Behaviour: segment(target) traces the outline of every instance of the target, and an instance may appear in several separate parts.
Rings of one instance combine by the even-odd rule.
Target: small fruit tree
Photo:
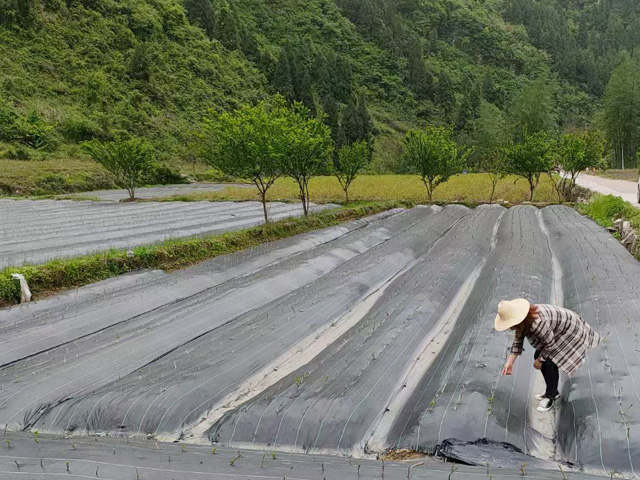
[[[204,120],[204,143],[203,156],[208,163],[228,175],[251,180],[257,187],[263,207],[265,222],[268,223],[268,215],[266,197],[268,191],[279,177],[283,175],[284,160],[289,152],[288,137],[288,109],[283,100],[279,98],[273,103],[263,102],[255,106],[242,107],[233,112],[226,112]]]
[[[404,152],[405,160],[417,170],[427,190],[428,200],[432,203],[433,192],[437,186],[445,182],[452,176],[462,171],[470,151],[460,152],[453,138],[453,131],[452,127],[431,126],[421,130],[409,130],[404,139]]]
[[[142,184],[144,177],[154,165],[155,159],[153,148],[144,140],[138,138],[124,139],[118,138],[113,141],[103,143],[96,140],[84,144],[83,149],[97,162],[113,175],[116,185],[127,190],[130,200],[135,200],[135,189]]]

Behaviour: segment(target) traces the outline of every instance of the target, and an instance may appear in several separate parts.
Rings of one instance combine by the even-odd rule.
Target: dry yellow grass
[[[355,180],[350,190],[350,201],[406,201],[416,204],[428,202],[426,189],[417,175],[362,175]],[[458,202],[479,203],[488,201],[491,189],[490,177],[486,174],[467,174],[454,177],[447,182],[437,187],[434,193],[434,202]],[[317,203],[345,202],[344,194],[336,178],[328,176],[311,179],[310,192],[311,201]],[[516,177],[506,177],[497,184],[495,198],[517,203],[529,200],[528,184],[522,178],[515,183]],[[228,200],[254,200],[259,199],[253,189],[227,188],[219,192],[197,194],[186,197],[177,197],[173,199]],[[272,201],[298,201],[298,188],[293,180],[285,178],[278,180],[268,193],[268,199]],[[557,200],[551,181],[546,177],[542,177],[534,197],[535,202],[552,202]]]

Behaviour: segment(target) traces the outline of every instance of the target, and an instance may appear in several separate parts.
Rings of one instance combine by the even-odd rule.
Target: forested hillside
[[[146,136],[168,163],[192,158],[197,151],[197,134],[202,116],[211,110],[226,110],[279,93],[291,100],[298,100],[325,117],[337,145],[365,137],[375,148],[373,169],[401,172],[397,151],[402,132],[421,123],[453,123],[459,143],[481,145],[488,137],[509,136],[526,124],[529,130],[562,130],[581,127],[608,116],[598,115],[612,71],[626,59],[627,68],[637,69],[632,53],[640,41],[639,17],[632,0],[589,0],[566,2],[556,0],[169,0],[0,0],[0,156],[24,158],[81,154],[77,146],[88,138],[108,139],[120,135]],[[634,156],[637,132],[630,132],[621,141]]]

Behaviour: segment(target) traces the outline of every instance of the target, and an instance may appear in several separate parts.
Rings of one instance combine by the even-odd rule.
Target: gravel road
[[[590,175],[580,174],[577,179],[577,184],[593,191],[607,195],[611,194],[622,198],[626,201],[639,208],[638,199],[638,183],[623,180],[613,179]]]

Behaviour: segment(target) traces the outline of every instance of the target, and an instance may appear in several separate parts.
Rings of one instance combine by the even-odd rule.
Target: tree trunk
[[[310,210],[310,197],[308,185],[308,180],[306,180],[304,184],[305,200],[305,215],[308,215]]]
[[[303,209],[303,213],[306,217],[308,214],[307,195],[305,189],[305,185],[304,180],[298,180],[299,190],[299,197],[301,201]]]
[[[349,204],[349,200],[348,187],[344,188],[344,190],[346,198],[346,204]]]
[[[491,179],[492,187],[489,202],[491,205],[493,201],[498,180],[498,175],[493,173],[489,173]]]
[[[532,179],[529,179],[530,191],[530,202],[534,201],[533,200],[535,187],[534,183]]]
[[[261,201],[263,206],[263,210],[265,222],[265,224],[269,224],[266,202],[266,191],[260,191],[261,197]]]

